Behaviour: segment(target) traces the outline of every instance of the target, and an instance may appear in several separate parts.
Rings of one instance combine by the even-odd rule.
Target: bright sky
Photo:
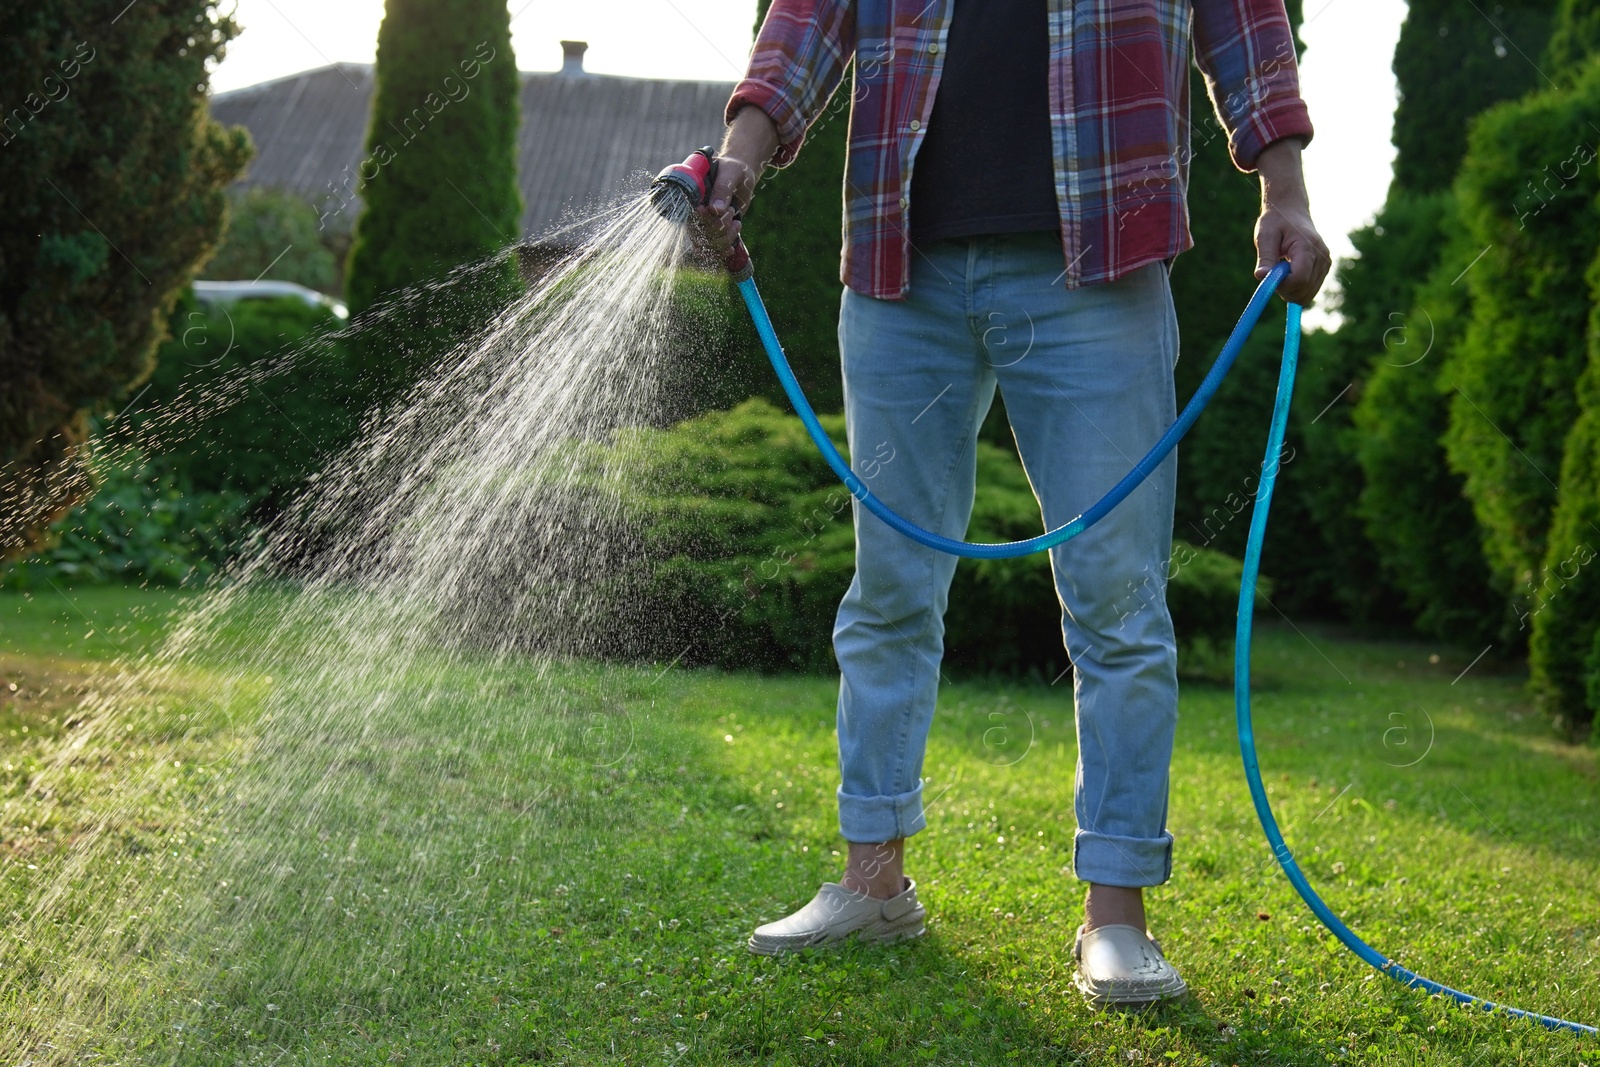
[[[1406,8],[1403,0],[1305,0],[1306,21],[1301,32],[1307,44],[1301,83],[1318,134],[1304,158],[1315,218],[1336,257],[1351,253],[1347,233],[1367,222],[1386,196],[1393,153],[1389,137],[1396,92],[1389,62]],[[587,40],[586,70],[601,73],[663,78],[733,80],[741,73],[753,32],[755,0],[590,0],[581,4],[554,0],[511,0],[513,44],[521,70],[553,70],[560,66],[560,39]],[[225,91],[336,61],[372,62],[383,0],[237,0],[236,18],[244,29],[212,78],[213,90]],[[1307,313],[1307,325],[1328,323],[1318,308]]]

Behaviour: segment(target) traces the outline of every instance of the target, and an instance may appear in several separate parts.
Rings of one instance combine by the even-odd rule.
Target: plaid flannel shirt
[[[1283,0],[1046,0],[1050,9],[1050,114],[1067,288],[1115,280],[1148,262],[1165,259],[1192,247],[1185,201],[1191,145],[1188,68],[1191,36],[1221,126],[1211,126],[1202,144],[1225,130],[1233,163],[1251,171],[1261,150],[1274,140],[1295,135],[1308,142],[1313,130],[1299,90],[1293,42]],[[843,111],[843,98],[828,104],[853,58],[856,72],[850,102],[841,281],[864,295],[898,300],[906,292],[911,254],[908,214],[912,167],[934,106],[954,0],[773,0],[757,37],[746,77],[737,84],[726,110],[727,122],[744,106],[757,106],[774,120],[781,143],[773,164],[792,162],[808,128],[827,110]]]

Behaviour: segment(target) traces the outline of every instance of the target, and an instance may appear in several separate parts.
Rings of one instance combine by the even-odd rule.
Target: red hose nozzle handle
[[[685,221],[693,208],[706,204],[715,179],[716,167],[713,148],[707,146],[695,151],[682,163],[672,165],[662,170],[653,181],[651,195],[653,203],[661,215],[675,221]]]
[[[684,162],[664,168],[652,182],[651,201],[662,216],[674,221],[687,221],[694,208],[707,205],[716,179],[718,164],[713,148],[707,146],[695,151]],[[737,238],[724,257],[724,264],[736,282],[750,278],[752,271],[750,259],[741,239]],[[735,218],[740,217],[736,209]]]

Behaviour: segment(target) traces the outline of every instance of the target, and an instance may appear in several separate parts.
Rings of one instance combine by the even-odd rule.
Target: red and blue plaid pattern
[[[1191,148],[1188,66],[1191,35],[1210,95],[1235,165],[1248,172],[1267,143],[1293,135],[1309,142],[1313,129],[1299,90],[1291,32],[1282,0],[1041,0],[1050,4],[1050,92],[1055,174],[1064,256],[1064,284],[1071,288],[1108,281],[1192,247],[1185,197]],[[758,34],[746,77],[737,86],[725,112],[729,121],[744,105],[758,106],[775,121],[781,142],[774,164],[790,163],[854,58],[855,78],[846,169],[842,282],[865,295],[898,300],[907,290],[910,254],[908,215],[912,163],[932,112],[954,0],[774,0]]]

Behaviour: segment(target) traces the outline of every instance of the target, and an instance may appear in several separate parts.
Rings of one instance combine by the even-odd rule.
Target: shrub
[[[640,431],[613,447],[628,450],[629,489],[626,496],[629,525],[641,531],[640,558],[652,561],[614,617],[648,620],[626,634],[630,654],[731,667],[825,671],[833,668],[830,639],[835,611],[854,573],[850,499],[811,443],[799,421],[757,398],[727,412],[711,413],[667,431]],[[1046,555],[1013,560],[961,561],[947,614],[947,663],[967,670],[1032,671],[1054,678],[1065,666],[1058,607]],[[1216,671],[1216,653],[1231,648],[1240,564],[1224,555],[1176,544],[1168,599],[1178,629],[1181,663]],[[1038,533],[1039,509],[1019,462],[1007,451],[980,443],[971,540],[1004,540]],[[837,442],[844,439],[842,416],[824,416],[824,424]]]
[[[271,279],[295,282],[325,293],[337,293],[340,283],[334,253],[323,243],[316,210],[306,201],[290,193],[263,187],[255,187],[230,195],[228,219],[220,248],[204,268],[203,277],[212,280],[253,280],[269,275]]]
[[[387,0],[378,38],[375,93],[363,160],[358,166],[363,206],[347,263],[346,294],[352,313],[364,321],[351,346],[373,396],[383,403],[396,398],[454,345],[478,332],[517,290],[517,268],[511,255],[495,255],[518,240],[521,202],[516,180],[516,140],[519,121],[518,78],[511,46],[507,5],[493,0]],[[382,301],[388,310],[381,316],[366,314]]]
[[[130,417],[142,448],[160,457],[179,485],[195,492],[239,492],[264,511],[277,511],[332,452],[350,441],[363,408],[343,344],[333,334],[340,322],[330,310],[290,298],[244,301],[204,309],[186,297],[169,322],[172,338],[161,346],[151,385]]]
[[[1500,100],[1511,99],[1544,82],[1543,69],[1527,60],[1549,37],[1556,0],[1500,0],[1485,12],[1452,0],[1408,0],[1407,13],[1394,54],[1393,67],[1400,92],[1393,125],[1395,191],[1429,193],[1448,189],[1465,149],[1468,119]]]
[[[249,532],[245,519],[251,497],[236,491],[201,493],[185,491],[171,469],[134,451],[112,458],[101,458],[94,466],[97,492],[51,527],[52,547],[0,572],[0,585],[17,589],[48,588],[49,581],[64,585],[127,582],[173,585],[202,580],[223,566]]]
[[[1600,705],[1600,537],[1600,342],[1593,331],[1600,326],[1600,300],[1592,298],[1589,362],[1578,388],[1580,414],[1567,439],[1548,546],[1537,586],[1524,591],[1525,605],[1518,613],[1519,628],[1531,626],[1529,661],[1532,688],[1543,709],[1562,727],[1575,735],[1589,728]],[[1587,274],[1591,294],[1600,294],[1600,260],[1598,256]]]

